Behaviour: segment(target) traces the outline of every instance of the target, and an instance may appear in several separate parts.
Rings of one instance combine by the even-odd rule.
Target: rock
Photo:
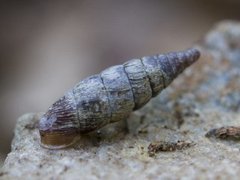
[[[41,114],[26,114],[19,118],[15,130],[15,136],[12,143],[12,150],[9,154],[0,173],[0,179],[80,179],[148,179],[167,178],[174,179],[184,177],[191,179],[209,179],[226,178],[237,179],[240,175],[240,161],[239,150],[240,146],[238,140],[210,138],[204,136],[211,129],[227,126],[239,126],[240,120],[240,23],[227,21],[219,24],[207,34],[198,46],[201,50],[202,56],[198,62],[188,69],[169,87],[142,109],[133,113],[126,122],[120,122],[107,126],[99,131],[83,136],[79,143],[71,148],[60,150],[50,150],[42,148],[39,144],[39,137],[37,123]],[[148,155],[148,146],[156,142],[162,142],[173,145],[182,142],[191,142],[195,145],[184,148],[177,148],[172,151],[166,152],[158,151],[154,154]]]
[[[2,167],[4,159],[2,154],[0,154],[0,167]]]

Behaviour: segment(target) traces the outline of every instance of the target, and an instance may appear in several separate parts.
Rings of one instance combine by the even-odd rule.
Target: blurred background
[[[98,72],[111,65],[118,64],[135,57],[183,49],[189,47],[200,39],[217,21],[228,19],[239,20],[240,16],[239,10],[240,6],[240,0],[170,0],[166,1],[160,0],[146,0],[118,1],[110,0],[92,1],[88,0],[48,1],[27,0],[15,1],[0,1],[0,81],[1,85],[0,94],[0,111],[1,115],[0,122],[0,166],[9,151],[16,119],[23,114],[29,112],[43,112],[68,89],[85,77]]]

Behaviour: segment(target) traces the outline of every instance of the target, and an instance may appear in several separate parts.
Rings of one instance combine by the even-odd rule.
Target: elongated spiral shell
[[[186,68],[196,61],[200,57],[200,52],[196,49],[192,48],[185,51],[174,52],[152,56],[147,56],[140,59],[134,59],[127,62],[122,65],[116,65],[104,70],[99,74],[88,77],[77,84],[61,98],[50,107],[48,111],[43,116],[40,121],[39,128],[41,139],[41,143],[44,147],[51,148],[60,148],[68,146],[74,143],[81,133],[86,133],[100,128],[107,124],[125,119],[129,116],[131,112],[140,108],[146,104],[151,98],[157,95],[165,88]]]

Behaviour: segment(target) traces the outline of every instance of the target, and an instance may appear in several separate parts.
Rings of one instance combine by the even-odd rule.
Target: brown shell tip
[[[194,57],[197,61],[199,59],[201,55],[200,50],[196,48],[192,48],[194,53]]]
[[[188,49],[187,52],[188,54],[189,52],[189,57],[188,61],[189,65],[193,64],[195,62],[199,59],[201,54],[199,50],[196,48],[190,48],[192,49]]]

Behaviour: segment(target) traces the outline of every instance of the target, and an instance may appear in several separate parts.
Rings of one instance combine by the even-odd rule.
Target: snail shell
[[[48,112],[46,112],[40,120],[39,129],[42,146],[53,149],[63,148],[71,145],[76,142],[80,134],[96,130],[108,124],[125,119],[129,116],[131,112],[140,108],[146,104],[151,98],[156,96],[165,88],[186,68],[196,61],[200,56],[200,52],[196,49],[192,48],[185,51],[175,52],[170,53],[144,57],[140,59],[134,59],[127,62],[122,65],[116,65],[104,70],[99,74],[88,77],[77,84],[49,108]]]

